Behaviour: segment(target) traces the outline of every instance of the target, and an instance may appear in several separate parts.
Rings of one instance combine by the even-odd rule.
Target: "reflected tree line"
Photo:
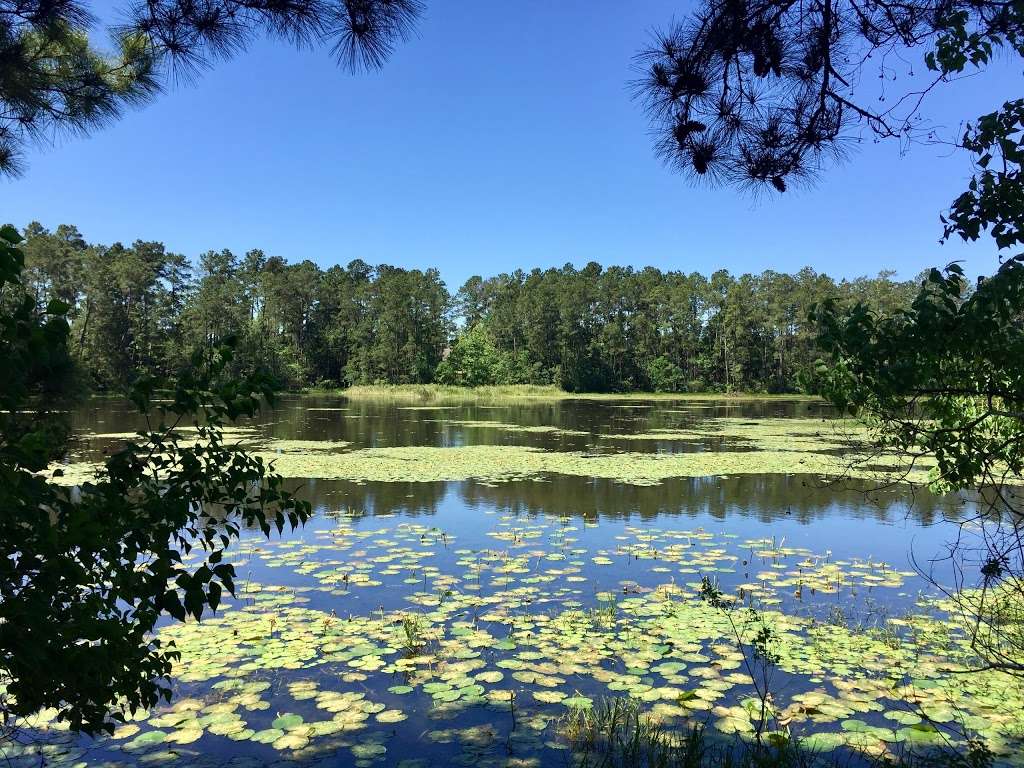
[[[507,405],[465,405],[425,411],[381,400],[350,399],[324,394],[283,395],[274,407],[266,409],[259,418],[261,434],[274,439],[309,439],[350,442],[353,448],[404,446],[454,446],[472,444],[529,445],[551,450],[580,451],[596,446],[642,452],[743,449],[727,437],[716,437],[711,433],[701,441],[630,440],[624,435],[660,428],[685,428],[711,418],[819,417],[833,413],[828,405],[812,399],[752,400],[735,402],[660,404],[656,409],[631,401],[619,402],[576,400],[520,401]],[[94,398],[72,412],[71,427],[76,436],[71,452],[75,458],[95,459],[115,438],[97,437],[106,434],[121,435],[145,428],[145,420],[121,399]],[[522,427],[555,427],[555,432],[516,431],[505,428],[506,422]]]
[[[873,278],[838,281],[807,267],[792,275],[772,271],[735,276],[721,269],[709,277],[696,273],[588,265],[471,278],[452,295],[437,271],[371,265],[359,260],[324,270],[310,260],[294,263],[253,249],[241,257],[227,250],[205,252],[193,261],[155,241],[91,245],[74,226],[62,225],[51,231],[35,222],[25,228],[26,286],[41,307],[54,298],[69,306],[70,340],[86,385],[100,391],[118,389],[144,375],[173,378],[195,350],[213,350],[228,337],[239,339],[232,372],[235,376],[266,368],[286,387],[421,383],[480,384],[554,384],[570,391],[798,391],[805,387],[817,352],[814,329],[807,319],[812,304],[834,296],[844,302],[862,301],[884,314],[909,305],[917,283],[897,281],[890,271]]]
[[[831,483],[809,476],[755,475],[724,478],[672,478],[653,486],[628,485],[604,479],[557,476],[557,482],[515,481],[491,485],[477,482],[375,483],[358,484],[346,481],[306,481],[299,492],[320,515],[350,510],[359,514],[436,515],[447,503],[494,509],[503,514],[530,516],[550,515],[554,509],[562,516],[581,519],[652,520],[659,516],[697,518],[706,515],[718,520],[740,516],[765,523],[786,519],[811,526],[837,514],[852,519],[896,523],[908,519],[925,526],[947,519],[957,519],[962,514],[963,500],[921,492],[911,501],[904,491],[878,491],[866,482]]]

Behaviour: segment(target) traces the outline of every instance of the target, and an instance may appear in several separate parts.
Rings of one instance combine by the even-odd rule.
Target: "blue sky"
[[[630,99],[631,58],[654,28],[688,12],[690,2],[598,0],[525,0],[515,3],[430,0],[417,38],[399,48],[382,71],[352,75],[336,67],[327,50],[296,50],[281,42],[263,41],[189,85],[171,86],[162,97],[90,137],[64,139],[30,154],[24,177],[0,183],[0,218],[14,222],[75,223],[92,243],[151,238],[192,257],[207,249],[262,250],[294,261],[309,258],[324,266],[356,259],[412,267],[437,267],[452,289],[472,275],[590,261],[706,272],[789,271],[808,265],[842,278],[892,269],[909,278],[924,267],[964,258],[971,272],[989,272],[997,262],[989,245],[938,247],[939,213],[963,188],[971,170],[966,158],[933,147],[915,147],[903,158],[896,144],[861,143],[848,163],[809,190],[755,200],[731,190],[694,189],[655,160],[645,117]],[[950,128],[1019,94],[1020,72],[1003,70],[951,85],[930,102],[926,114]]]

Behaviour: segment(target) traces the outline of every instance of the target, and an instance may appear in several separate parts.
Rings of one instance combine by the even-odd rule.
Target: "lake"
[[[1002,765],[1021,765],[1024,695],[1021,685],[995,673],[959,674],[968,658],[967,644],[932,581],[949,582],[943,551],[969,503],[902,484],[884,485],[886,460],[866,453],[857,426],[834,420],[825,404],[809,399],[559,399],[421,403],[309,395],[286,397],[258,420],[229,434],[268,459],[314,504],[315,516],[303,529],[267,540],[249,531],[234,551],[240,593],[211,618],[161,630],[183,650],[171,706],[138,716],[109,739],[74,738],[43,712],[25,733],[34,741],[8,750],[16,765],[38,765],[40,749],[50,765],[402,765],[569,765],[573,743],[566,725],[575,715],[627,697],[670,728],[705,722],[717,739],[753,738],[766,689],[773,717],[766,728],[798,735],[809,749],[868,755],[918,753],[968,732],[982,734]],[[141,423],[126,403],[97,398],[75,413],[69,477],[115,448]],[[716,591],[735,602],[723,608],[705,599]]]

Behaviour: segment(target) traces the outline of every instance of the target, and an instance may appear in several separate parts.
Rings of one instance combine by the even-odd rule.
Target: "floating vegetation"
[[[408,385],[361,385],[339,390],[338,394],[353,400],[384,400],[422,402],[435,401],[459,403],[494,400],[514,402],[518,400],[536,400],[627,401],[648,402],[653,400],[678,402],[719,400],[738,401],[816,401],[820,398],[802,395],[769,395],[736,393],[720,394],[682,393],[577,393],[567,392],[555,386],[529,385],[499,385],[472,387],[432,384],[412,384]]]
[[[533,447],[500,445],[470,445],[455,447],[412,446],[362,449],[333,454],[267,456],[276,459],[275,467],[283,476],[382,482],[426,482],[475,480],[488,483],[541,478],[547,475],[565,475],[606,479],[633,485],[655,485],[669,478],[771,473],[823,475],[879,480],[885,471],[901,472],[905,469],[898,458],[874,459],[868,465],[855,457],[779,449],[774,450],[671,453],[592,453],[577,451],[547,451]],[[922,482],[927,480],[926,467],[920,462],[907,477]]]
[[[457,409],[457,406],[447,406],[432,405],[428,406],[399,406],[397,410],[416,411],[426,411],[449,410],[453,410]]]
[[[584,431],[564,428],[548,425],[524,425],[494,421],[472,420],[447,420],[440,422],[455,427],[477,429],[494,429],[507,432],[515,432],[541,434],[566,435],[586,436],[591,433]]]
[[[456,403],[473,402],[478,400],[495,401],[512,401],[525,399],[558,400],[568,395],[555,386],[519,385],[465,387],[431,384],[433,385],[371,385],[355,386],[339,391],[340,395],[352,400],[378,400],[404,402],[449,402]]]
[[[69,736],[47,711],[24,726],[34,745],[8,745],[14,766],[38,765],[40,743],[51,766],[140,766],[176,762],[214,766],[243,753],[258,762],[349,760],[360,766],[396,765],[415,756],[423,765],[478,764],[482,766],[562,764],[565,752],[579,753],[614,699],[626,702],[633,719],[683,738],[700,724],[716,735],[752,739],[758,722],[756,684],[749,667],[750,649],[759,641],[752,629],[700,598],[705,576],[721,577],[726,593],[740,605],[757,605],[761,624],[770,628],[773,659],[784,682],[770,692],[772,717],[790,735],[816,750],[841,747],[876,757],[963,743],[966,735],[982,737],[1001,765],[1024,766],[1024,690],[1020,681],[994,672],[961,673],[973,662],[968,640],[936,601],[919,600],[902,616],[870,630],[826,620],[825,609],[839,597],[849,606],[861,595],[901,592],[915,574],[872,560],[840,559],[775,540],[715,535],[708,531],[629,526],[609,537],[589,525],[556,518],[489,518],[491,547],[467,550],[451,532],[394,517],[379,519],[340,515],[301,539],[254,541],[234,555],[239,568],[260,565],[263,581],[248,581],[218,615],[160,631],[182,652],[172,705],[137,715],[111,737],[89,742]],[[628,565],[632,581],[619,581]]]
[[[259,435],[259,430],[255,427],[227,426],[220,429],[225,440],[231,442],[249,440]],[[139,432],[109,432],[107,433],[83,433],[79,437],[85,439],[138,440],[142,439]],[[189,435],[197,433],[198,427],[177,427],[174,432],[187,440]]]
[[[718,417],[701,419],[688,428],[658,428],[643,432],[600,435],[603,439],[633,441],[673,441],[702,442],[710,440],[719,440],[737,447],[754,450],[797,451],[817,452],[844,449],[868,450],[869,434],[866,428],[854,421],[838,419],[776,418],[750,419]]]
[[[426,482],[475,480],[489,484],[559,475],[600,478],[632,485],[656,485],[669,478],[757,474],[792,474],[843,477],[884,481],[896,472],[909,481],[927,483],[927,465],[922,461],[909,470],[897,457],[838,456],[795,450],[706,451],[682,453],[647,453],[637,452],[603,453],[548,451],[528,446],[474,445],[454,447],[410,446],[358,449],[345,452],[300,450],[289,454],[257,450],[257,454],[274,462],[276,471],[286,477],[379,482]],[[65,475],[57,481],[73,485],[91,477],[96,465],[89,463],[73,463],[61,467]]]
[[[340,450],[350,447],[351,443],[347,441],[325,440],[268,439],[254,442],[253,447],[255,451],[262,454],[291,453],[302,454],[312,452],[331,452]]]
[[[101,469],[101,465],[93,462],[78,462],[73,461],[65,463],[59,462],[52,463],[45,472],[46,478],[55,483],[70,486],[79,486],[95,480],[97,472]]]
[[[849,421],[805,418],[703,418],[681,427],[658,427],[630,433],[594,435],[589,451],[545,451],[534,445],[399,445],[395,446],[361,445],[345,440],[308,440],[269,438],[252,427],[228,431],[227,435],[276,465],[277,471],[288,477],[380,482],[426,482],[474,480],[489,484],[561,475],[600,478],[631,485],[656,485],[669,478],[761,474],[798,474],[889,481],[893,473],[902,474],[904,479],[925,484],[930,463],[921,460],[908,470],[897,456],[876,455],[866,443],[867,431]],[[588,431],[553,425],[496,420],[429,418],[417,420],[424,424],[441,424],[456,430],[495,431],[517,434],[591,438]],[[610,441],[690,444],[690,450],[674,452],[630,451],[614,452],[608,449]],[[73,486],[91,478],[95,467],[89,464],[74,463],[61,467],[64,476],[58,481]],[[443,412],[456,406],[400,406],[411,411]],[[625,406],[651,411],[650,403]]]

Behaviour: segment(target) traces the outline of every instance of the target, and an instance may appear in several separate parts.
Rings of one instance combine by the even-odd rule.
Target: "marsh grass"
[[[604,700],[588,708],[571,708],[558,725],[559,732],[573,755],[573,768],[854,768],[991,768],[992,755],[980,742],[970,742],[964,751],[937,749],[922,753],[907,752],[874,757],[861,752],[854,753],[840,748],[830,751],[817,751],[806,747],[797,739],[774,732],[761,742],[726,737],[709,731],[703,723],[693,723],[684,729],[669,729],[645,712],[639,703],[631,699],[614,698]]]
[[[356,400],[380,400],[413,403],[455,403],[479,401],[556,400],[634,400],[639,401],[662,400],[672,401],[687,400],[784,400],[817,401],[821,398],[802,395],[771,395],[736,393],[649,393],[641,392],[619,393],[579,393],[567,392],[553,385],[501,385],[472,387],[432,384],[411,384],[407,385],[359,385],[331,392]]]
[[[404,614],[401,619],[403,634],[403,647],[407,654],[411,656],[415,656],[422,652],[426,644],[426,639],[424,633],[424,627],[423,623],[419,617],[411,614]]]
[[[507,385],[472,387],[431,384],[419,384],[415,385],[367,385],[355,386],[335,391],[339,394],[354,400],[377,400],[416,404],[449,402],[456,403],[482,400],[493,401],[529,399],[556,400],[572,396],[553,386],[523,385]]]
[[[710,736],[703,724],[695,723],[682,730],[667,729],[645,713],[634,700],[616,698],[603,701],[591,708],[574,708],[562,719],[561,732],[573,754],[575,768],[808,768],[816,764],[817,755],[800,749],[794,742],[781,738],[758,746],[736,739],[724,739]]]

